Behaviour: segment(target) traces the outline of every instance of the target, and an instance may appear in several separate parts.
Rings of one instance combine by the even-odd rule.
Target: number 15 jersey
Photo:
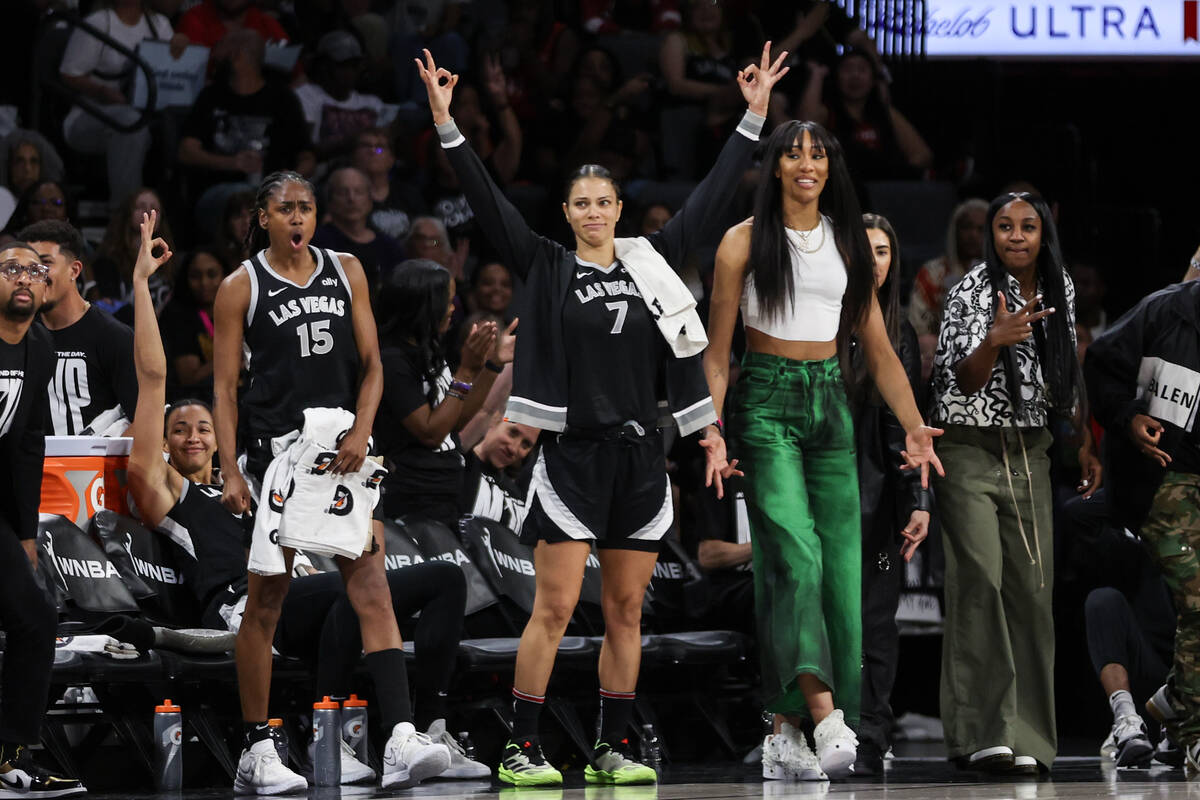
[[[359,360],[352,319],[352,292],[346,274],[335,252],[309,246],[316,268],[303,287],[278,275],[268,264],[264,250],[242,263],[250,278],[250,302],[247,310],[244,340],[249,356],[249,387],[242,394],[239,418],[247,439],[267,439],[303,428],[303,410],[314,407],[338,407],[355,411],[359,374]]]

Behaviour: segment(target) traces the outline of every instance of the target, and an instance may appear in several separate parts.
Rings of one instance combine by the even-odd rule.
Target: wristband
[[[464,395],[470,392],[472,388],[472,384],[457,380],[453,380],[450,385],[450,391],[456,391]]]
[[[499,375],[503,370],[503,366],[495,363],[489,359],[484,364],[485,368]]]
[[[446,392],[446,398],[453,398],[457,399],[461,401],[465,401],[466,395],[452,388]]]

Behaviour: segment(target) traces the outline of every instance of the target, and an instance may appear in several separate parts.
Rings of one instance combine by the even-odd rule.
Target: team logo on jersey
[[[327,451],[320,453],[317,457],[310,470],[310,474],[322,475],[330,473],[331,465],[339,453]]]
[[[336,488],[334,498],[326,512],[332,514],[340,516],[345,516],[349,514],[353,508],[353,497],[348,487],[340,484]]]
[[[363,486],[369,489],[377,489],[383,479],[387,474],[387,470],[383,469],[378,469],[373,472],[373,474],[362,482]]]

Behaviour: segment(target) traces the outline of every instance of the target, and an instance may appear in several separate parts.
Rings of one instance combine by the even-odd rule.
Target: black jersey
[[[249,513],[234,515],[221,504],[222,486],[195,483],[185,478],[179,499],[159,524],[158,530],[194,555],[194,561],[186,561],[180,566],[186,584],[203,607],[207,606],[216,594],[228,586],[244,586],[246,573],[246,554],[253,526],[253,516]]]
[[[250,357],[250,385],[241,398],[240,420],[247,438],[269,439],[303,427],[303,410],[314,407],[343,408],[352,411],[356,409],[359,361],[352,319],[352,293],[348,279],[335,253],[309,246],[317,268],[303,287],[279,276],[267,263],[265,250],[243,263],[251,280],[251,295],[246,317],[245,341]]]
[[[631,419],[653,427],[658,417],[659,369],[664,362],[666,345],[631,276],[619,261],[605,268],[576,258],[576,266],[563,310],[563,328],[568,374],[568,425],[580,428],[603,428],[619,426]]]

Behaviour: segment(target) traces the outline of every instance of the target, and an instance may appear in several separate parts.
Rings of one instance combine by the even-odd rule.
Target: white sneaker
[[[342,739],[340,757],[341,765],[341,785],[354,785],[374,782],[376,776],[374,769],[358,760],[357,755],[354,750],[346,741]],[[310,741],[308,748],[309,763],[313,765],[315,753],[315,742]]]
[[[848,777],[853,771],[853,765],[856,759],[858,741],[853,731],[845,724],[842,710],[836,709],[814,728],[814,739],[820,767],[831,779]]]
[[[787,778],[787,773],[782,761],[782,750],[785,744],[783,735],[769,734],[764,737],[761,749],[762,776],[766,780],[783,780]]]
[[[468,757],[464,749],[457,739],[448,733],[444,719],[438,719],[432,722],[426,735],[434,743],[446,745],[450,755],[449,766],[438,777],[450,779],[486,779],[491,777],[492,772],[490,767]]]
[[[446,745],[433,743],[428,735],[416,731],[411,722],[401,722],[396,724],[384,748],[382,789],[400,785],[407,787],[445,772],[450,764],[450,753]]]
[[[1165,683],[1148,699],[1145,705],[1146,710],[1156,719],[1161,723],[1164,723],[1175,719],[1176,715],[1171,703],[1168,687]]]
[[[1154,746],[1150,743],[1142,717],[1136,714],[1117,717],[1101,749],[1101,756],[1103,760],[1112,762],[1121,767],[1143,764],[1150,760],[1154,752]]]
[[[788,778],[801,781],[826,781],[828,777],[817,757],[812,751],[803,732],[786,722],[781,725],[781,733],[774,738],[783,740],[783,746],[778,750]]]
[[[254,743],[250,748],[243,751],[239,760],[233,793],[240,795],[250,794],[263,795],[284,794],[308,790],[308,783],[304,777],[292,771],[279,760],[273,739],[265,739]]]

